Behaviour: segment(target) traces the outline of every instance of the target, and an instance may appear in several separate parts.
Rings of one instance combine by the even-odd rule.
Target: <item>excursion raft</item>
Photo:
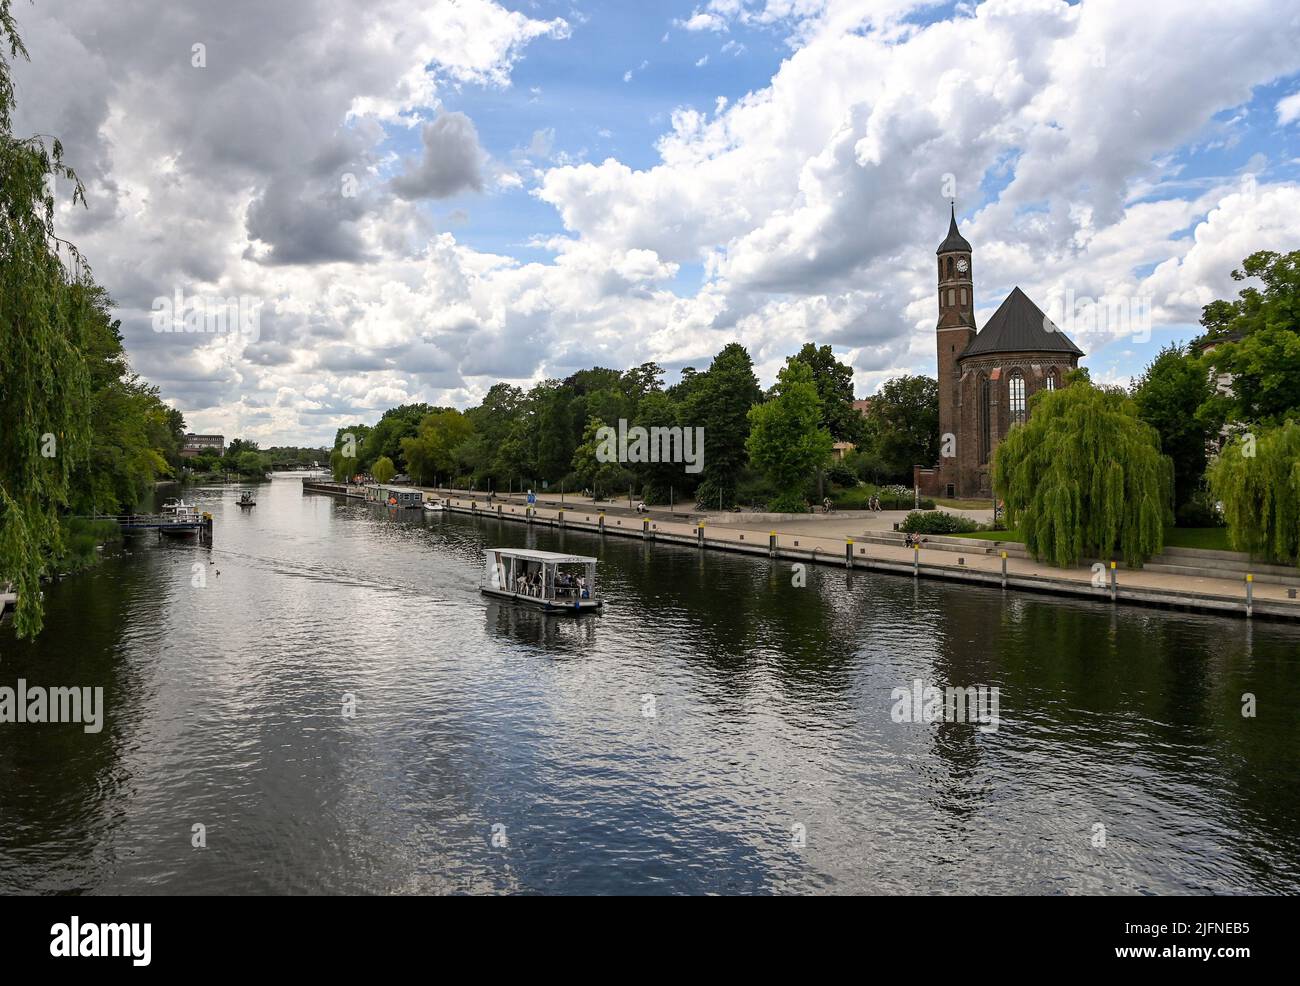
[[[484,594],[517,601],[548,612],[576,614],[601,609],[604,604],[597,592],[595,571],[597,559],[593,557],[519,548],[489,548],[484,551],[485,561],[480,589]]]

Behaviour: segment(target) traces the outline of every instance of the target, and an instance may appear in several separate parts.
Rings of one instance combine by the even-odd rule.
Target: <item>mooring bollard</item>
[[[1113,602],[1117,599],[1117,564],[1113,559],[1110,563],[1111,579],[1111,596]]]
[[[919,552],[920,548],[918,544],[913,545],[914,553],[914,578],[919,576]]]
[[[697,543],[700,548],[704,548],[704,530],[705,526],[702,520],[697,523]]]
[[[499,520],[503,516],[502,511],[502,505],[497,503],[496,510]]]
[[[600,511],[598,515],[598,529],[601,534],[603,534],[605,526],[605,515],[604,511]]]
[[[846,540],[845,559],[846,567],[850,569],[853,567],[853,546],[854,542],[852,538]]]
[[[1248,573],[1245,577],[1246,585],[1246,614],[1249,619],[1252,616],[1253,608],[1253,574]]]
[[[650,522],[648,518],[643,518],[643,539],[650,539]]]
[[[564,510],[561,508],[558,512],[557,517],[558,526],[562,528],[565,526],[564,514]]]
[[[776,557],[777,549],[777,536],[775,531],[769,533],[769,553],[770,557]]]
[[[1001,587],[1005,589],[1007,584],[1007,562],[1008,554],[1004,549],[1001,553]]]

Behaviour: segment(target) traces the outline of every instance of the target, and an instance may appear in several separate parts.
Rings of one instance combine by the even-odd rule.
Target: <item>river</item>
[[[231,487],[185,493],[215,517],[213,547],[132,537],[123,556],[46,588],[46,631],[34,642],[16,641],[10,624],[0,629],[0,686],[103,686],[106,712],[98,734],[76,724],[0,723],[0,891],[7,893],[1238,893],[1300,890],[1300,631],[1294,627],[1008,592],[829,567],[809,569],[803,586],[784,562],[452,515],[426,515],[301,493],[296,475],[261,485],[257,507],[241,514]],[[557,618],[485,599],[477,590],[483,547],[530,546],[599,555],[604,614]],[[923,684],[998,687],[997,725],[895,722],[893,691]],[[1245,694],[1255,695],[1256,715],[1242,716]]]

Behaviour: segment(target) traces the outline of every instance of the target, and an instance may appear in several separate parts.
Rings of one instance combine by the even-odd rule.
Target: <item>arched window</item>
[[[967,302],[967,290],[964,288],[960,288],[960,302],[964,307]]]
[[[950,278],[953,274],[953,259],[951,256],[947,258],[947,274]]]
[[[979,386],[979,406],[980,463],[988,462],[991,449],[991,429],[990,425],[992,412],[991,404],[992,398],[992,390],[987,377],[981,376]]]
[[[1019,369],[1015,369],[1011,373],[1008,380],[1010,420],[1012,424],[1024,422],[1026,417],[1025,381],[1023,375]]]
[[[943,261],[941,257],[938,262],[938,276],[941,281],[943,278]]]
[[[1055,367],[1048,370],[1046,378],[1046,389],[1049,391],[1055,391],[1058,387],[1058,376]]]

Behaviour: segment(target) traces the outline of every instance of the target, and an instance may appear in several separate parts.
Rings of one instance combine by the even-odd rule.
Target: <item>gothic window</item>
[[[953,273],[953,258],[948,256],[947,261],[947,273],[948,277],[951,277]]]
[[[981,376],[979,384],[979,411],[980,463],[988,462],[991,449],[991,431],[990,427],[992,391],[987,377]]]
[[[948,304],[950,307],[954,305],[955,301],[955,292],[951,287],[948,291]]]
[[[943,260],[939,258],[938,263],[938,276],[941,281],[943,278]]]
[[[965,306],[967,299],[967,292],[965,288],[961,288],[960,291],[960,301],[963,306]]]
[[[1025,422],[1026,414],[1025,381],[1020,369],[1012,370],[1008,381],[1010,418],[1013,424]]]
[[[1056,390],[1058,386],[1057,370],[1053,368],[1048,371],[1046,378],[1046,389],[1050,391]]]

